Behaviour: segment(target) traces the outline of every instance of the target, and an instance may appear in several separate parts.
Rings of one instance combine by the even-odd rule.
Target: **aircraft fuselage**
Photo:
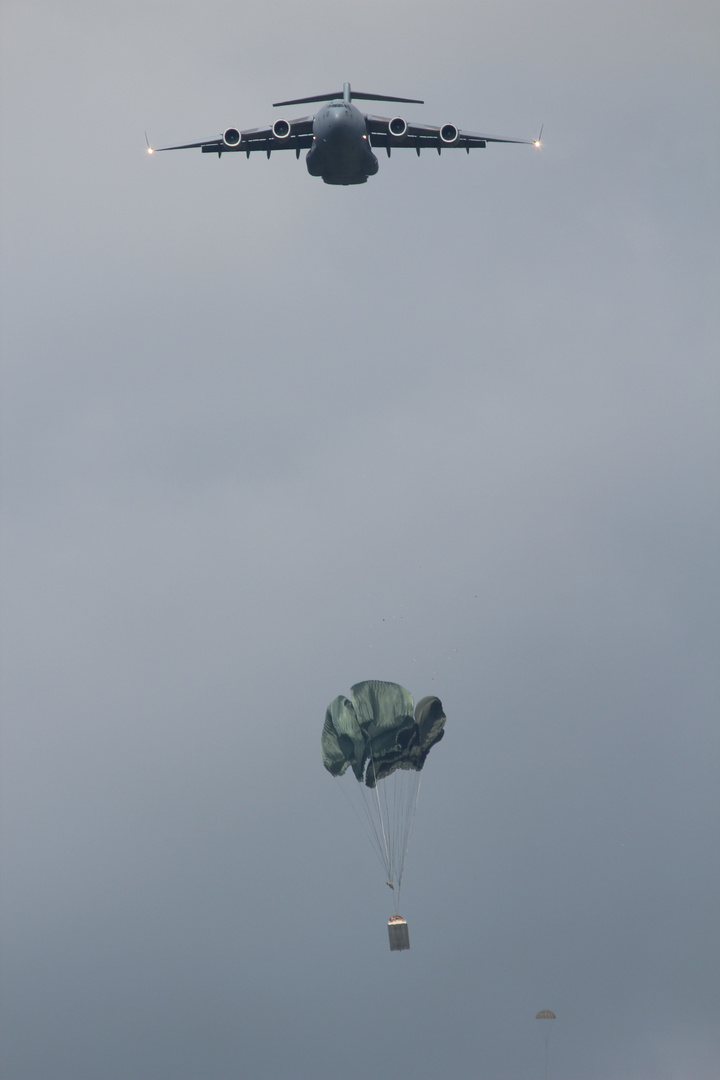
[[[348,185],[364,183],[378,171],[378,161],[371,148],[367,130],[366,118],[352,103],[345,100],[334,100],[320,108],[313,120],[313,144],[306,157],[308,172],[313,176],[320,176],[327,184]]]

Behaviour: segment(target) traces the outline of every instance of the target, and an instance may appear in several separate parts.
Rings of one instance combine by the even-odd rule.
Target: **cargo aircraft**
[[[351,91],[350,83],[344,83],[343,91],[274,103],[273,108],[320,102],[326,103],[313,115],[292,120],[278,119],[270,126],[241,131],[233,127],[228,127],[220,137],[206,141],[156,148],[160,151],[199,148],[204,153],[217,153],[244,152],[248,158],[252,152],[265,152],[268,158],[275,150],[294,150],[298,159],[302,149],[307,149],[306,164],[311,176],[319,176],[326,184],[343,185],[361,184],[378,172],[379,163],[372,149],[385,148],[389,158],[393,148],[413,148],[419,156],[422,148],[436,149],[439,155],[443,149],[465,149],[485,148],[488,143],[520,143],[540,147],[540,136],[535,141],[471,133],[460,129],[452,123],[436,126],[413,123],[398,115],[390,118],[364,114],[352,103],[354,99],[410,104],[425,104],[420,100]],[[148,151],[151,155],[156,149],[148,144]]]

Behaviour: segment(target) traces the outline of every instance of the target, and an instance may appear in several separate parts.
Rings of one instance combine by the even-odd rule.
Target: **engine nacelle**
[[[291,125],[286,119],[277,119],[272,126],[272,131],[275,138],[282,140],[288,138],[291,133]]]
[[[458,128],[453,124],[445,124],[440,129],[440,136],[443,143],[450,144],[455,143],[459,136]]]
[[[391,135],[399,138],[405,135],[407,131],[407,123],[402,117],[396,116],[389,121],[388,128]]]
[[[230,148],[236,148],[239,146],[241,139],[241,133],[236,129],[231,127],[225,130],[223,134],[223,141],[226,146]]]

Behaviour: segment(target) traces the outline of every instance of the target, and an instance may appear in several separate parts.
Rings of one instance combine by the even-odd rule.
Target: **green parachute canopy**
[[[446,718],[439,698],[432,696],[422,698],[414,708],[412,693],[398,684],[374,680],[354,684],[349,697],[337,696],[327,709],[321,740],[322,764],[333,776],[340,777],[350,769],[358,783],[349,785],[366,821],[371,841],[385,870],[387,884],[393,891],[396,913],[406,854],[412,831],[419,792],[420,776],[430,749],[443,738]]]
[[[357,780],[370,788],[399,769],[421,771],[430,750],[444,735],[445,717],[440,700],[433,696],[422,698],[414,709],[412,693],[398,684],[368,679],[351,687],[351,698],[340,695],[328,706],[321,741],[323,766],[334,776],[341,776],[351,767]]]

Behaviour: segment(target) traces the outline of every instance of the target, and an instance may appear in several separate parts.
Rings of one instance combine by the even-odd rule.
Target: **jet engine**
[[[453,124],[445,124],[440,129],[440,136],[443,143],[450,144],[455,143],[459,136],[458,128]]]
[[[284,119],[277,119],[272,126],[272,130],[274,137],[281,140],[288,138],[291,132],[291,127],[289,122]]]
[[[241,133],[236,129],[231,127],[226,129],[223,135],[223,141],[227,147],[236,148],[239,146],[241,139]]]
[[[391,135],[399,138],[405,135],[407,131],[407,123],[402,117],[396,116],[389,121],[388,128]]]

